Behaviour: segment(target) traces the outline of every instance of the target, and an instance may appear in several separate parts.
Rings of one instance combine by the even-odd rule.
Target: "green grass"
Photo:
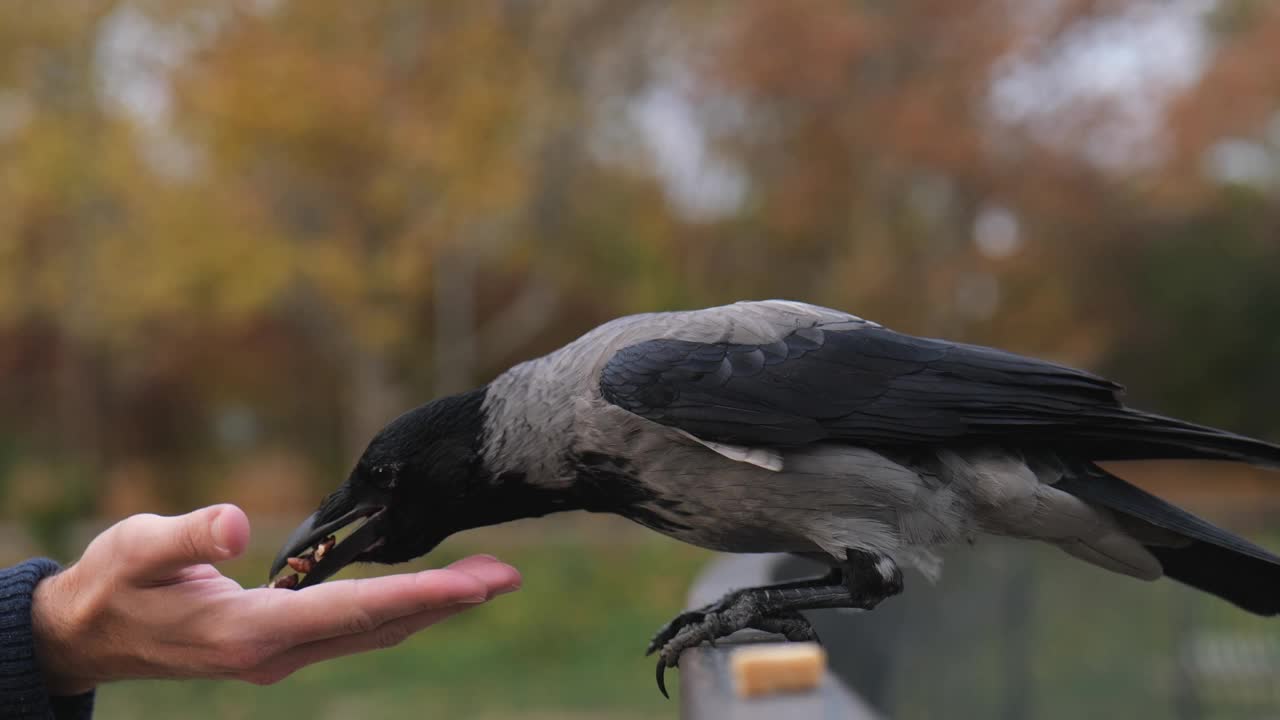
[[[652,682],[653,662],[642,655],[649,636],[683,606],[686,588],[710,555],[651,533],[625,533],[622,541],[561,535],[541,542],[498,534],[492,542],[478,542],[472,536],[450,541],[415,567],[439,566],[473,552],[490,552],[517,566],[525,576],[522,590],[432,627],[393,649],[341,659],[306,668],[274,686],[260,687],[243,683],[139,681],[109,685],[100,690],[96,717],[101,719],[151,717],[218,718],[267,718],[304,716],[316,720],[328,718],[515,717],[643,718],[676,716],[677,703],[662,699]],[[259,584],[269,558],[256,552],[253,557],[230,564],[227,572],[247,586]]]

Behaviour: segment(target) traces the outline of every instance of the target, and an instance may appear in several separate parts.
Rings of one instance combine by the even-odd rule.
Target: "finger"
[[[517,569],[488,555],[477,555],[461,559],[449,565],[448,569],[464,572],[471,575],[484,583],[489,590],[489,597],[515,591],[522,585],[522,578]]]
[[[485,554],[475,554],[460,559],[453,562],[446,566],[449,569],[465,570],[466,567],[479,566],[500,562],[498,559],[491,555]]]
[[[393,647],[414,634],[430,626],[471,608],[476,605],[452,605],[409,615],[393,620],[367,632],[311,642],[291,648],[277,655],[252,672],[250,679],[266,683],[276,682],[303,667],[322,661],[368,651]]]
[[[237,620],[257,637],[273,637],[281,648],[339,636],[368,632],[389,621],[412,614],[459,604],[484,602],[490,596],[490,588],[472,574],[450,569],[437,569],[417,573],[325,583],[298,591],[264,589],[249,591],[258,601],[258,606],[248,610],[237,608]]]
[[[181,516],[138,515],[124,520],[117,526],[113,546],[114,555],[125,560],[124,574],[137,579],[157,580],[167,578],[192,565],[220,562],[240,555],[247,547],[249,536],[249,522],[243,511],[234,505],[222,504],[204,508]]]

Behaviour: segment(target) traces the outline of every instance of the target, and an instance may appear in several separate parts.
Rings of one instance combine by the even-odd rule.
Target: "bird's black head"
[[[482,405],[486,390],[482,389],[440,399],[405,413],[386,426],[373,438],[345,482],[323,501],[318,510],[293,532],[273,564],[270,575],[274,577],[292,557],[310,558],[326,537],[360,520],[366,522],[316,561],[299,587],[317,584],[352,562],[399,563],[426,554],[450,534],[475,525],[467,522],[468,496],[485,481],[479,441],[483,427]]]

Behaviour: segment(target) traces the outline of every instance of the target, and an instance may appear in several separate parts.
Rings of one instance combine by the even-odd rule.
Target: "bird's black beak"
[[[290,558],[303,557],[314,558],[317,548],[325,539],[359,520],[367,518],[366,522],[340,542],[325,551],[319,559],[313,561],[309,571],[298,585],[299,589],[320,583],[348,565],[360,554],[379,545],[384,539],[386,505],[377,500],[369,500],[351,503],[345,502],[331,503],[326,501],[325,505],[306,519],[290,536],[273,562],[268,576],[273,579],[289,562]]]

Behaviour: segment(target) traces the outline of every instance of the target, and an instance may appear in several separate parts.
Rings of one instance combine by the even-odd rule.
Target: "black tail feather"
[[[1090,463],[1081,463],[1071,468],[1071,473],[1054,486],[1094,505],[1101,506],[1176,533],[1187,539],[1188,544],[1178,547],[1146,546],[1160,562],[1166,576],[1226,600],[1248,611],[1267,616],[1280,615],[1280,558],[1266,549],[1210,523],[1121,479]]]
[[[1248,611],[1265,616],[1280,615],[1280,566],[1273,562],[1253,557],[1200,541],[1193,541],[1189,546],[1179,548],[1147,547],[1160,562],[1167,577],[1224,599]]]

